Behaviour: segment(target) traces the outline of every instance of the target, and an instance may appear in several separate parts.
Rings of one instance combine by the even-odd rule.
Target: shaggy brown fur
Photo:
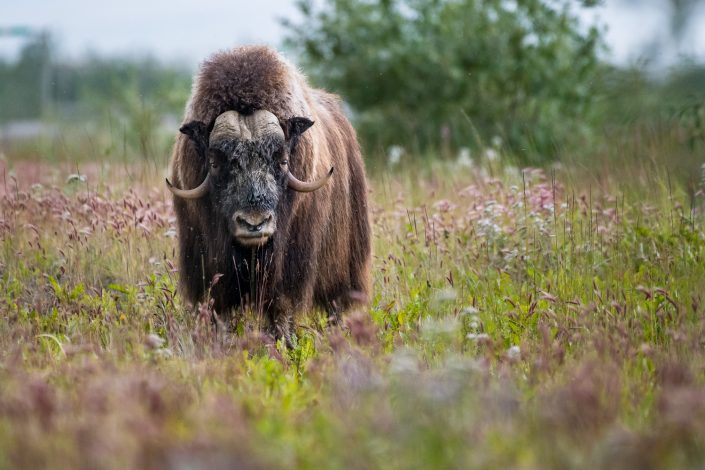
[[[269,110],[283,122],[292,117],[305,117],[316,123],[301,136],[289,161],[291,172],[302,180],[312,180],[324,175],[332,165],[336,171],[327,185],[313,193],[300,193],[287,189],[277,209],[278,228],[269,243],[257,251],[258,305],[265,314],[271,333],[288,340],[293,317],[298,312],[310,312],[315,305],[334,315],[361,299],[370,299],[371,232],[367,202],[367,186],[362,158],[354,130],[344,115],[337,96],[310,87],[299,72],[274,51],[266,47],[243,47],[215,54],[205,62],[195,80],[192,95],[185,112],[184,123],[195,120],[210,124],[223,112],[233,110],[246,114],[258,109]],[[224,275],[210,290],[217,312],[222,315],[245,304],[249,291],[251,251],[233,244],[225,222],[217,216],[211,199],[186,200],[174,197],[178,226],[180,261],[180,290],[187,300],[194,303],[204,300],[214,274]],[[207,166],[188,137],[180,133],[176,139],[172,157],[171,178],[177,188],[193,188],[202,182],[207,172]]]

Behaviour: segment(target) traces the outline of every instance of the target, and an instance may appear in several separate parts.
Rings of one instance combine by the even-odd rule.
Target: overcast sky
[[[77,58],[88,52],[106,55],[152,54],[166,61],[183,63],[192,66],[214,51],[242,43],[267,43],[275,46],[280,43],[284,31],[277,21],[277,17],[296,18],[297,14],[293,0],[262,0],[258,1],[226,0],[122,0],[114,2],[103,2],[95,0],[0,0],[0,26],[27,26],[49,30],[53,35],[63,57]],[[587,25],[597,18],[608,27],[606,39],[611,51],[611,59],[621,64],[640,59],[647,45],[668,39],[668,0],[606,0],[601,7],[581,16]],[[705,60],[705,5],[701,4],[678,50],[671,46],[661,57],[662,62],[673,62],[678,54],[693,55]],[[0,57],[15,58],[23,40],[0,37]]]
[[[213,51],[243,43],[265,43],[277,45],[284,33],[277,20],[278,16],[291,17],[297,13],[292,0],[265,0],[257,1],[219,0],[123,0],[102,2],[98,0],[0,0],[0,26],[22,25],[48,29],[53,35],[63,56],[78,57],[88,52],[112,55],[121,55],[151,53],[165,60],[195,64]],[[22,41],[17,39],[0,38],[0,54],[6,57],[16,54]]]

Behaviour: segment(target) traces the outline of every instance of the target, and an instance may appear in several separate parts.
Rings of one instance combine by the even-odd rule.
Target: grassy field
[[[473,168],[438,166],[424,170],[393,171],[373,176],[374,294],[370,308],[349,313],[341,326],[329,327],[319,312],[298,320],[295,348],[286,350],[259,332],[254,315],[241,319],[238,334],[216,333],[207,308],[188,309],[178,294],[173,210],[162,179],[152,166],[82,164],[77,167],[15,161],[1,169],[0,204],[0,467],[110,468],[699,468],[705,460],[705,199],[699,174],[690,186],[647,162],[624,169],[516,169],[496,162]]]

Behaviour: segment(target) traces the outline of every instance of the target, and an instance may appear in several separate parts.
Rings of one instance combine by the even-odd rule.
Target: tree
[[[596,27],[583,32],[566,1],[521,0],[369,0],[361,1],[333,0],[317,1],[301,0],[297,3],[303,19],[298,23],[283,22],[288,31],[286,45],[296,53],[315,82],[342,94],[352,108],[360,134],[369,147],[380,149],[395,144],[410,146],[417,151],[473,145],[480,146],[494,136],[499,136],[517,153],[533,160],[553,156],[558,148],[586,128],[592,100],[591,86],[599,66],[597,52],[602,43]]]
[[[41,33],[33,36],[29,42],[23,47],[18,62],[14,64],[0,63],[0,121],[6,121],[12,119],[34,119],[38,118],[47,111],[49,101],[51,45],[50,36],[46,33]]]

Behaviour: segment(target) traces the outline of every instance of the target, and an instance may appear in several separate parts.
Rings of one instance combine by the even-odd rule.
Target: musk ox
[[[309,86],[301,73],[271,48],[250,46],[217,53],[203,63],[193,85],[193,91],[172,153],[169,188],[173,194],[178,229],[180,292],[192,304],[211,298],[216,313],[226,316],[245,305],[255,306],[263,315],[270,333],[289,342],[295,315],[319,307],[334,317],[352,304],[370,298],[371,237],[364,166],[355,132],[342,110],[339,97]]]

